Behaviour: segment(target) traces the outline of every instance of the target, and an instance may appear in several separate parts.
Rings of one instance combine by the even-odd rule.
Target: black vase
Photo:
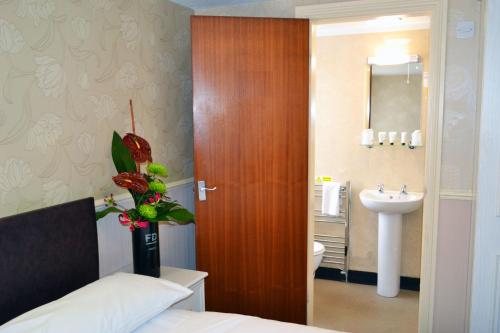
[[[158,223],[149,223],[149,226],[145,228],[136,228],[132,233],[133,255],[134,273],[144,275],[155,277],[160,277],[160,253],[159,240]]]

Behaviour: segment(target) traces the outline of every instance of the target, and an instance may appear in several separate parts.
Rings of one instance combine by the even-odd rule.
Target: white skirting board
[[[111,214],[97,222],[99,249],[100,275],[104,276],[117,271],[132,271],[132,249],[131,234],[129,230],[119,224],[117,214]],[[177,225],[160,224],[160,255],[161,265],[165,265],[190,269],[195,269],[195,225],[191,224],[183,226]],[[179,202],[189,210],[194,211],[194,203],[193,182],[192,178],[174,183],[167,184],[169,191],[168,195]],[[133,203],[132,198],[128,195],[120,195],[115,198],[120,204],[126,207],[132,207]],[[96,200],[96,210],[102,209],[103,205],[102,200]]]

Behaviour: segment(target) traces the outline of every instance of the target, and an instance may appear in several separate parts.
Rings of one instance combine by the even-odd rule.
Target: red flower
[[[124,212],[118,216],[119,221],[123,226],[127,226],[128,227],[130,231],[134,231],[137,228],[147,228],[149,225],[149,221],[141,221],[140,219],[136,221],[134,221],[129,217],[127,213]]]
[[[148,184],[144,176],[138,173],[133,173],[123,172],[112,178],[115,184],[123,188],[129,189],[135,192],[140,193],[145,193],[148,189]]]
[[[151,149],[149,143],[144,139],[132,133],[129,133],[124,136],[123,140],[123,144],[129,149],[135,162],[139,163],[152,162]]]
[[[141,228],[145,228],[149,226],[149,221],[140,221],[140,220],[136,222],[136,227]]]
[[[159,193],[155,193],[154,197],[149,197],[148,201],[145,201],[146,204],[148,204],[148,203],[153,205],[158,203],[161,199],[161,194]]]
[[[123,213],[118,216],[119,221],[122,225],[127,226],[132,222],[127,213]]]

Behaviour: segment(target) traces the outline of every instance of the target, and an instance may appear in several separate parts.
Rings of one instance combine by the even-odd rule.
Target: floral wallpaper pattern
[[[445,107],[443,137],[441,183],[442,188],[454,192],[472,192],[474,180],[475,155],[477,110],[476,98],[478,89],[479,63],[480,56],[479,51],[480,42],[479,38],[481,10],[480,1],[472,0],[450,0],[448,16],[448,35],[446,76],[445,85]],[[465,39],[456,38],[456,26],[459,21],[473,21],[475,25],[475,33],[473,38]]]
[[[110,145],[113,129],[122,134],[131,131],[128,104],[129,98],[133,98],[136,117],[136,131],[150,141],[156,160],[168,164],[172,181],[192,177],[192,111],[189,19],[192,11],[164,0],[0,0],[0,217],[87,196],[101,197],[110,192],[118,192],[109,179],[115,171],[110,156]]]

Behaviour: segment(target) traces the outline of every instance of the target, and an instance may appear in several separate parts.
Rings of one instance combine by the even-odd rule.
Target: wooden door
[[[194,17],[192,19],[192,52],[194,109],[195,181],[206,180],[206,187],[216,187],[215,191],[206,191],[206,201],[196,200],[196,224],[197,268],[209,273],[206,285],[207,310],[239,313],[299,323],[306,323],[307,277],[307,214],[309,67],[309,20],[218,17]]]

